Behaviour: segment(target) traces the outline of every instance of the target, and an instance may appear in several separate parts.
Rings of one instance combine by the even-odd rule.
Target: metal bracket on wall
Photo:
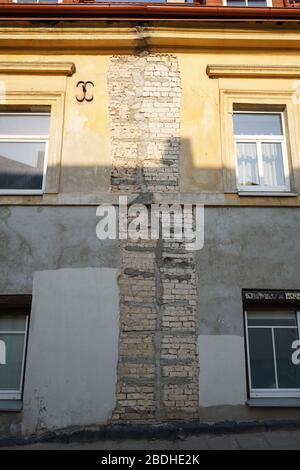
[[[93,82],[89,81],[80,81],[76,84],[76,89],[77,87],[78,91],[75,96],[77,101],[80,102],[85,102],[83,101],[89,102],[93,101],[94,96],[93,95],[92,88],[93,90],[94,86]]]

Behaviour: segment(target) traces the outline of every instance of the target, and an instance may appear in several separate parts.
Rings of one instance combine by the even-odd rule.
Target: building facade
[[[29,435],[62,429],[116,423],[208,422],[300,419],[300,273],[299,269],[300,187],[300,33],[299,28],[300,10],[296,2],[216,0],[192,3],[126,4],[79,2],[36,5],[4,1],[0,6],[0,427],[0,437]],[[153,205],[172,204],[181,209],[194,207],[188,223],[195,228],[195,206],[204,207],[204,245],[191,251],[182,240],[161,237],[137,239],[96,236],[103,206],[121,212],[120,200],[129,207],[138,203],[149,215]]]

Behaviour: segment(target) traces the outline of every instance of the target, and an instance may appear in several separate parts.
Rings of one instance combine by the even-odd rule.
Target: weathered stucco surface
[[[241,292],[243,288],[274,289],[299,289],[299,273],[300,241],[299,235],[300,219],[300,209],[276,208],[205,208],[205,241],[204,248],[197,253],[198,295],[198,334],[222,335],[226,334],[244,336]]]
[[[293,92],[294,77],[210,79],[206,72],[208,64],[299,65],[299,52],[290,48],[299,44],[299,30],[279,32],[279,26],[249,25],[243,30],[214,25],[146,25],[140,31],[135,22],[118,27],[114,24],[92,24],[88,30],[84,24],[14,27],[10,33],[0,27],[0,44],[11,47],[11,53],[1,55],[1,61],[27,61],[72,61],[77,71],[71,76],[2,74],[0,85],[8,94],[0,97],[2,105],[10,94],[42,100],[46,93],[59,93],[64,106],[63,120],[53,111],[51,127],[60,125],[62,142],[55,169],[59,183],[57,190],[40,196],[0,196],[0,294],[30,294],[35,283],[23,413],[0,413],[0,435],[36,432],[66,426],[107,422],[112,414],[115,420],[203,419],[210,420],[297,416],[295,410],[249,410],[244,404],[246,393],[241,288],[299,288],[299,197],[240,197],[233,188],[230,194],[225,192],[224,173],[236,171],[233,159],[227,169],[224,157],[222,90],[253,94],[272,93],[285,106],[285,97]],[[122,191],[139,201],[207,203],[205,218],[205,247],[198,253],[188,253],[179,243],[157,242],[135,243],[112,241],[100,242],[96,236],[96,204],[115,201]],[[290,134],[293,191],[300,190],[299,163],[300,134],[295,131]],[[94,83],[94,101],[79,103],[76,99],[76,82],[87,79]],[[297,104],[289,103],[289,129],[300,129]],[[116,273],[118,266],[120,295],[118,299]],[[120,336],[118,341],[118,307],[120,311]],[[227,377],[221,372],[230,367]],[[197,347],[199,336],[199,361]]]
[[[0,207],[0,294],[11,294],[31,293],[33,276],[34,271],[64,268],[103,267],[109,267],[114,268],[118,267],[118,241],[110,240],[100,241],[96,236],[96,225],[99,219],[96,215],[96,207]]]
[[[25,434],[70,426],[106,423],[110,417],[115,405],[116,377],[116,369],[118,354],[118,300],[117,269],[108,269],[88,268],[86,269],[66,269],[51,271],[35,272],[33,287],[33,300],[30,324],[25,385],[22,429]]]
[[[300,411],[293,409],[249,409],[245,404],[246,398],[246,371],[244,341],[243,309],[241,292],[243,288],[299,289],[299,271],[300,243],[299,237],[300,217],[300,210],[284,208],[205,208],[205,241],[204,248],[196,254],[196,264],[198,288],[198,310],[199,386],[200,418],[204,420],[284,418],[293,418],[300,417]]]

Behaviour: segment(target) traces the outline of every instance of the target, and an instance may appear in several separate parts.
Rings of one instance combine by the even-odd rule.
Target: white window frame
[[[15,135],[11,134],[7,135],[3,134],[0,134],[0,142],[27,143],[45,143],[45,152],[43,172],[42,189],[0,189],[0,195],[41,195],[45,192],[46,182],[46,178],[48,159],[49,138],[50,128],[49,129],[48,135]],[[0,112],[0,116],[6,115],[11,116],[13,115],[18,116],[22,115],[23,116],[29,115],[30,116],[43,116],[47,115],[51,118],[51,113],[49,112],[41,113],[43,112],[12,112],[6,111],[4,112]]]
[[[272,389],[256,389],[252,387],[251,374],[250,350],[249,345],[248,324],[247,317],[248,311],[243,312],[245,316],[246,340],[247,368],[250,398],[300,398],[300,388],[294,389],[278,389],[280,388]],[[274,338],[274,328],[279,329],[294,329],[297,327],[289,326],[251,326],[252,329],[268,328],[272,330],[272,336],[273,354],[275,371],[275,375],[276,383],[278,384],[277,364],[275,359]],[[300,340],[300,312],[296,312],[297,321],[298,327],[298,335]],[[291,349],[291,356],[293,351]]]
[[[234,143],[236,175],[237,187],[239,192],[254,192],[276,193],[291,192],[290,173],[289,168],[287,146],[285,119],[284,112],[280,111],[269,111],[235,110],[233,114],[259,114],[281,115],[282,135],[234,135]],[[257,150],[258,173],[260,182],[264,181],[262,150],[262,143],[266,143],[265,142],[280,143],[282,151],[285,186],[269,186],[261,184],[257,185],[243,185],[239,184],[237,148],[237,143],[255,143]]]
[[[273,5],[273,0],[267,0],[267,4],[266,7],[272,7]],[[245,7],[246,7],[250,6],[248,4],[248,0],[244,0],[245,1]],[[223,5],[226,6],[227,6],[227,0],[223,0]],[[232,5],[229,6],[233,7]],[[241,7],[243,6],[238,6]],[[242,0],[240,0],[242,1],[244,1]]]
[[[22,360],[22,364],[20,382],[20,386],[19,390],[1,390],[0,388],[0,401],[3,400],[20,400],[22,399],[22,395],[24,379],[25,363],[27,343],[28,331],[28,326],[29,318],[26,314],[25,330],[21,331],[5,331],[0,330],[1,335],[2,334],[13,334],[15,335],[20,334],[24,335],[24,342]]]

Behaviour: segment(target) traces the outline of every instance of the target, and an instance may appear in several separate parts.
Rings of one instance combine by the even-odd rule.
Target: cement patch
[[[246,382],[244,345],[244,341],[242,337],[230,335],[198,335],[198,344],[200,371],[199,380],[199,402],[200,406],[205,407],[223,405],[235,405],[244,404],[247,398],[246,393]]]
[[[23,421],[23,430],[25,434],[76,425],[107,423],[115,406],[116,370],[118,354],[118,302],[117,269],[85,268],[87,269],[65,269],[54,271],[36,272],[34,276],[32,313],[31,317],[25,380]]]

